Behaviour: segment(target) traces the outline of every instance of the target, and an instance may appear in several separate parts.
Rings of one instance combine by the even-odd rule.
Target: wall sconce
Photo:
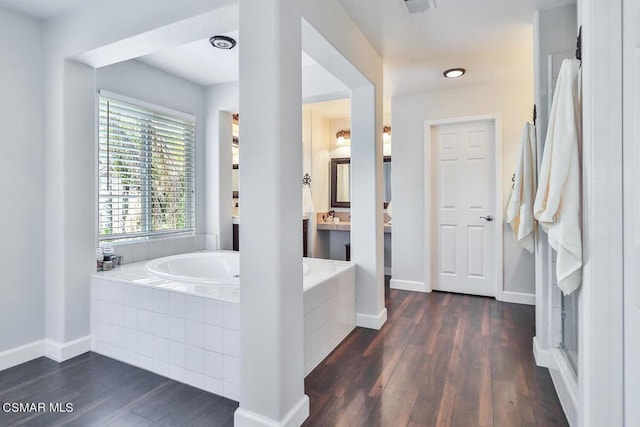
[[[336,145],[348,145],[350,142],[350,130],[339,130],[336,135]],[[390,142],[391,134],[391,127],[386,124],[383,128],[383,139],[384,143]]]
[[[340,130],[336,135],[337,140],[336,143],[338,145],[348,145],[350,142],[350,130]]]
[[[389,143],[391,139],[391,127],[387,125],[386,124],[383,128],[383,142],[385,143]]]

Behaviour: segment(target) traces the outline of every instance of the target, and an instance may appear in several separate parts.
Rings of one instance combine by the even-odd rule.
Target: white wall
[[[135,60],[131,60],[101,68],[96,70],[96,87],[98,91],[102,89],[167,108],[194,115],[196,119],[196,185],[195,189],[196,217],[196,234],[202,234],[205,229],[205,198],[207,194],[205,182],[205,150],[206,128],[205,99],[205,88],[198,85]]]
[[[564,52],[568,52],[571,57],[575,56],[577,28],[577,5],[573,3],[559,7],[537,11],[534,17],[535,35],[535,50],[534,54],[535,78],[535,92],[538,117],[537,123],[539,128],[538,135],[539,144],[543,146],[546,133],[553,91],[553,82],[549,82],[549,74],[548,69],[550,56]],[[543,149],[539,149],[538,154],[539,162],[541,162]]]
[[[638,382],[638,378],[624,371],[624,334],[631,325],[623,323],[625,288],[629,285],[637,287],[623,271],[623,245],[634,238],[623,233],[623,208],[635,202],[623,197],[623,167],[631,153],[623,149],[623,123],[636,123],[637,115],[630,121],[627,110],[623,119],[623,99],[631,90],[627,74],[623,77],[621,63],[627,65],[627,57],[622,56],[622,29],[630,20],[635,24],[630,26],[637,36],[637,14],[622,23],[631,11],[625,7],[629,4],[620,0],[586,0],[580,2],[578,22],[583,25],[582,51],[583,113],[582,164],[583,230],[583,278],[579,298],[579,358],[578,425],[587,427],[609,425],[638,425],[638,419],[624,419],[624,404],[637,405],[638,401],[623,395],[625,384]],[[638,100],[637,85],[635,93],[631,92],[632,99]],[[633,59],[637,62],[637,52],[635,48]],[[624,141],[637,145],[638,140]],[[632,339],[637,340],[637,330]]]
[[[232,149],[232,112],[238,111],[239,99],[239,82],[231,82],[207,87],[206,100],[207,129],[206,144],[206,166],[207,198],[206,231],[209,237],[207,248],[214,248],[213,236],[217,236],[219,249],[232,249],[232,217],[233,213],[232,198],[232,164],[234,163]]]
[[[506,208],[507,199],[511,189],[511,179],[517,159],[521,133],[524,123],[531,120],[533,104],[533,63],[531,76],[522,76],[522,82],[500,83],[397,97],[392,99],[393,118],[392,123],[393,155],[392,182],[393,206],[393,251],[395,255],[392,268],[393,279],[424,283],[425,254],[424,248],[424,125],[427,120],[498,113],[502,114],[503,158],[502,167],[503,209]],[[533,256],[517,245],[506,222],[503,226],[504,256],[504,290],[533,294],[535,289]]]
[[[640,81],[633,76],[640,76],[640,64],[637,60],[637,50],[640,45],[640,35],[634,28],[640,13],[640,0],[624,0],[623,5],[623,82],[623,125],[624,179],[623,183],[624,193],[624,235],[635,235],[635,239],[624,239],[624,378],[633,378],[634,380],[624,380],[624,395],[625,401],[624,416],[626,420],[636,423],[640,422],[640,406],[634,403],[640,401],[640,366],[637,362],[640,358],[640,342],[637,338],[637,332],[640,328],[640,289],[637,285],[640,281],[640,264],[636,261],[640,260],[640,171],[637,166],[640,159],[640,148],[637,143],[640,138],[640,130],[636,124],[637,118],[640,114],[640,106],[637,101],[640,94]]]
[[[0,121],[2,154],[0,158],[0,180],[3,184],[0,222],[3,226],[3,236],[0,248],[0,268],[2,275],[0,282],[0,352],[42,339],[44,335],[44,221],[45,215],[44,94],[42,31],[38,21],[0,8],[0,113]]]
[[[329,120],[318,112],[303,110],[303,173],[309,172],[311,179],[311,190],[315,212],[309,217],[308,230],[309,237],[308,244],[308,255],[317,258],[327,258],[329,253],[329,241],[327,233],[317,231],[316,214],[320,212],[327,212],[329,204],[329,196],[327,188],[327,183],[329,179],[329,149],[327,144],[329,128]]]

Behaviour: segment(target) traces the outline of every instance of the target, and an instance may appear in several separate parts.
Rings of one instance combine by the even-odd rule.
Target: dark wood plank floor
[[[70,402],[74,404],[73,412],[56,414],[48,412],[40,413],[7,413],[0,410],[0,426],[24,425],[29,426],[163,426],[232,426],[236,402],[194,388],[94,353],[88,353],[59,364],[46,358],[40,358],[13,368],[0,372],[0,402]]]
[[[531,341],[534,323],[532,307],[499,303],[492,299],[440,293],[424,294],[387,289],[388,323],[379,331],[357,328],[330,356],[307,377],[304,387],[311,400],[311,414],[305,426],[528,426],[567,425],[547,370],[535,367],[532,357]],[[74,402],[74,412],[65,414],[37,413],[0,413],[0,426],[24,425],[35,426],[231,426],[237,403],[93,353],[88,353],[61,364],[43,358],[0,372],[0,402]]]
[[[305,390],[311,401],[311,414],[304,426],[491,426],[500,427],[568,425],[547,370],[536,366],[532,354],[532,338],[534,334],[534,307],[501,303],[494,299],[435,292],[428,295],[387,289],[388,323],[379,331],[358,328],[305,379]]]

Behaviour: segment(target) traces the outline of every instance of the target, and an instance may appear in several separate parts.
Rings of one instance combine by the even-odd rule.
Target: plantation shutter
[[[195,144],[195,121],[192,116],[121,97],[101,91],[99,99],[99,140],[98,177],[99,193],[98,207],[99,241],[112,241],[141,238],[176,233],[193,232],[195,228],[194,166]]]

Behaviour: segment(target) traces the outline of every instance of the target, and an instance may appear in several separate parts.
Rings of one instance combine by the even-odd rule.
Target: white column
[[[232,249],[232,218],[233,212],[232,201],[232,114],[228,112],[217,109],[212,101],[208,102],[206,142],[206,222],[206,249],[221,249],[228,250]],[[208,94],[209,99],[212,94]]]
[[[95,69],[75,61],[58,58],[53,55],[48,64],[53,73],[47,79],[48,109],[47,133],[47,222],[46,253],[57,256],[46,256],[45,267],[46,356],[57,361],[62,361],[82,353],[90,349],[89,276],[94,273],[97,218],[94,214],[97,205],[96,192],[96,151],[95,138],[96,94]],[[64,345],[73,342],[72,346]]]
[[[301,19],[298,0],[240,0],[240,112],[242,131],[241,153],[242,169],[240,180],[242,194],[240,238],[241,285],[241,389],[240,406],[235,415],[235,426],[259,426],[300,425],[308,415],[309,408],[308,397],[304,395],[303,342],[302,238],[301,221],[302,134],[301,95]]]
[[[387,319],[387,314],[384,302],[383,205],[382,196],[382,135],[381,114],[375,108],[382,103],[376,103],[375,87],[371,86],[352,90],[351,99],[351,258],[357,265],[357,326],[380,329]]]
[[[622,21],[623,13],[622,0],[589,0],[581,2],[583,103],[582,175],[583,217],[583,279],[579,295],[579,316],[578,419],[576,424],[582,427],[636,425],[638,420],[624,420],[624,405],[638,405],[637,401],[625,400],[624,386],[627,381],[637,382],[637,379],[624,374],[624,327],[624,296],[623,251],[624,241],[634,237],[623,235],[623,209],[626,202],[623,198],[623,131]]]

